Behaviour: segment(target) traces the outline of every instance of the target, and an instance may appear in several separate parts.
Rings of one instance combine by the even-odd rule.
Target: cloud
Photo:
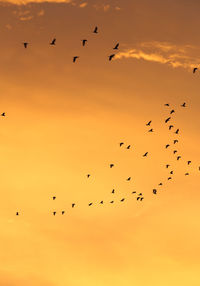
[[[141,43],[135,48],[127,49],[119,53],[115,56],[115,60],[119,60],[125,58],[127,59],[130,58],[147,61],[160,63],[161,64],[166,64],[171,66],[174,68],[181,67],[190,70],[197,66],[200,61],[198,54],[200,54],[200,49],[196,47],[190,45],[186,45],[180,46],[172,43],[164,42],[159,42],[156,41],[152,42],[145,42]]]
[[[88,4],[87,2],[84,2],[80,4],[79,7],[82,8],[86,7]]]
[[[2,3],[6,4],[5,3],[17,5],[26,5],[32,3],[46,3],[44,2],[49,3],[72,3],[72,0],[1,0],[1,4]]]

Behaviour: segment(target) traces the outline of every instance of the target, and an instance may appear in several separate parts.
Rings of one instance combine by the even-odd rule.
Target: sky
[[[82,1],[76,0],[25,1],[11,0],[0,2],[0,31],[1,35],[0,56],[0,112],[7,115],[0,117],[1,198],[0,203],[0,234],[1,240],[0,285],[9,286],[66,286],[108,286],[112,285],[165,286],[186,285],[199,286],[200,248],[199,206],[200,194],[200,152],[199,147],[200,69],[193,73],[193,67],[199,67],[200,58],[199,17],[200,2],[196,0],[151,1],[143,0]],[[142,202],[135,200],[140,192],[144,198]],[[88,40],[84,48],[81,42],[82,38]],[[98,34],[93,34],[94,26],[98,26]],[[56,37],[56,46],[48,45]],[[114,53],[115,57],[110,62],[107,57]],[[114,52],[113,47],[119,42],[119,49]],[[167,117],[171,117],[170,124],[164,123]],[[72,60],[73,56],[79,56],[75,64]],[[23,45],[24,41],[29,43],[26,50]],[[173,171],[172,180],[166,180]],[[174,146],[173,139],[178,139],[178,143]],[[152,189],[157,189],[157,195],[153,194]],[[151,120],[151,127],[145,126]],[[169,124],[175,126],[169,131]],[[153,134],[147,131],[153,127]],[[180,107],[185,101],[186,107]],[[170,115],[172,108],[176,112]],[[180,134],[174,134],[178,128]],[[180,154],[181,160],[175,159]],[[114,168],[108,167],[113,162]],[[193,162],[188,166],[187,160]],[[142,157],[146,151],[148,156]],[[119,142],[125,143],[120,147]],[[72,210],[72,203],[76,204]],[[115,194],[110,193],[115,189]]]

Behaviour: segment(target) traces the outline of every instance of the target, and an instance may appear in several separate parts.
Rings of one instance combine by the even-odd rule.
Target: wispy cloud
[[[200,48],[189,45],[177,45],[172,43],[166,42],[160,42],[154,41],[156,42],[145,42],[141,43],[134,48],[130,48],[118,53],[115,58],[119,60],[125,58],[127,59],[130,58],[147,61],[160,63],[161,64],[166,64],[171,66],[175,68],[180,67],[187,69],[192,69],[200,63],[200,57],[198,56],[200,53]]]
[[[26,5],[32,3],[46,3],[44,2],[51,3],[71,3],[74,1],[72,0],[1,0],[0,3],[7,3],[17,5]]]

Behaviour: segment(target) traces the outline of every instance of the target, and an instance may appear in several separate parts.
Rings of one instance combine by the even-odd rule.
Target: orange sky
[[[0,286],[82,286],[87,285],[106,286],[110,285],[165,286],[200,286],[200,248],[199,173],[200,159],[199,143],[200,71],[193,75],[192,70],[200,62],[199,15],[200,2],[193,0],[147,1],[143,0],[89,1],[47,1],[52,3],[11,0],[2,2],[0,13],[1,52],[0,77],[0,112],[6,112],[6,117],[0,117],[1,133],[0,151],[1,165],[1,189],[0,212],[1,238]],[[170,131],[164,122],[172,108],[176,111],[171,120],[175,130]],[[113,61],[109,63],[108,58],[117,42],[121,44]],[[132,191],[144,194],[144,201],[138,202]],[[154,133],[148,133],[146,123],[151,119]],[[179,163],[173,153],[175,148],[182,157]],[[173,181],[167,181],[170,170],[174,170]],[[55,48],[48,45],[55,36],[57,40]],[[97,24],[100,32],[96,35],[91,32]],[[83,38],[89,39],[85,47],[80,46]],[[71,63],[74,55],[80,57],[75,64]],[[161,189],[155,197],[152,192],[153,188]],[[25,51],[23,45],[25,41],[31,43]],[[173,140],[177,137],[180,141],[174,147]],[[173,131],[180,128],[180,134],[176,136]],[[185,109],[179,106],[184,102],[188,105]],[[113,169],[108,168],[110,163],[116,164]],[[168,162],[171,166],[169,170],[164,167]],[[121,141],[125,142],[125,146],[119,147]],[[169,149],[164,149],[167,143],[171,145]],[[75,208],[70,208],[73,202],[77,204]],[[141,156],[148,151],[148,158]],[[65,216],[60,215],[62,210],[66,211]],[[88,207],[88,202],[93,202],[93,206]],[[165,107],[164,103],[170,103],[170,107]],[[187,167],[188,159],[193,162]],[[55,209],[58,215],[51,215]],[[187,172],[191,174],[187,177],[183,175]],[[133,179],[129,182],[125,181],[129,177]],[[113,187],[117,193],[111,194]],[[92,177],[86,179],[88,172]],[[130,143],[131,149],[125,150]],[[161,181],[163,186],[157,187]],[[56,200],[51,199],[55,194]],[[105,203],[100,205],[102,199]],[[16,211],[20,213],[17,218]]]

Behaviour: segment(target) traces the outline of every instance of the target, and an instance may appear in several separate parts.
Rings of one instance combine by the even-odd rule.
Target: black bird
[[[4,111],[1,115],[1,116],[5,117],[5,113]]]
[[[118,42],[114,48],[112,49],[117,50],[118,50],[119,44]]]
[[[182,107],[186,107],[186,103],[185,102],[180,106]]]
[[[179,130],[178,128],[175,132],[175,134],[179,134]]]
[[[149,129],[151,130],[148,130],[148,132],[153,132],[153,129]]]
[[[168,144],[164,147],[167,148],[171,145]]]
[[[171,110],[170,114],[176,113],[175,112],[175,110]]]
[[[66,214],[65,213],[65,211],[62,211],[62,215]]]
[[[121,142],[120,142],[120,147],[125,143]]]
[[[141,201],[145,198],[143,197],[141,197],[140,200]]]
[[[53,213],[54,217],[56,215],[56,211],[54,211]]]
[[[174,141],[174,144],[178,143],[178,140],[176,138]]]
[[[128,176],[127,181],[130,181],[131,179],[131,177],[129,177]]]
[[[178,160],[182,157],[180,156],[178,156],[177,159]]]
[[[157,194],[157,190],[155,189],[153,189],[153,194]]]
[[[168,102],[166,105],[165,103],[165,106],[169,106]]]
[[[173,177],[168,177],[168,180],[171,180],[172,178]]]
[[[87,174],[88,179],[91,175],[89,174]]]
[[[121,201],[122,202],[126,199],[124,198],[122,198]]]
[[[55,37],[50,43],[50,45],[53,45],[51,46],[55,45],[56,39]]]
[[[109,57],[109,61],[110,61],[114,58],[115,54],[111,54]]]
[[[188,176],[189,174],[190,173],[185,173],[185,176]]]
[[[191,163],[191,161],[188,161],[187,164],[190,165]]]
[[[110,168],[113,168],[114,166],[114,164],[110,164]]]
[[[82,42],[82,46],[86,46],[85,45],[87,41],[87,39],[83,39]]]
[[[170,174],[173,174],[173,171],[170,171]]]
[[[169,168],[170,165],[168,164],[167,163],[166,168]]]
[[[115,189],[113,189],[112,192],[113,195],[115,193]]]
[[[56,196],[51,197],[53,198],[54,201],[56,198]]]
[[[96,26],[93,32],[94,33],[96,33],[97,35],[98,31],[98,27]]]
[[[75,207],[75,203],[72,203],[72,208],[74,208]]]
[[[142,197],[137,197],[137,201],[138,200]]]
[[[23,44],[25,49],[26,47],[27,49],[27,47],[29,43],[25,42]]]
[[[139,193],[139,196],[142,196],[142,193]]]
[[[165,122],[165,123],[170,122],[168,121],[172,118],[170,117],[166,119]]]
[[[159,183],[159,186],[162,186],[163,184],[164,183]]]
[[[170,130],[175,126],[171,125],[169,126],[169,130]]]
[[[94,203],[89,203],[88,206],[90,206]]]
[[[174,150],[173,153],[175,154],[179,151],[176,150]]]
[[[148,153],[147,151],[143,156],[143,157],[147,157]]]
[[[193,70],[193,73],[195,73],[198,69],[196,66]]]
[[[73,59],[73,63],[77,62],[76,61],[79,57],[80,56],[74,56]]]
[[[19,216],[19,212],[16,212],[16,216]]]
[[[100,204],[103,204],[103,201],[101,201]]]
[[[146,126],[150,126],[152,121],[149,121],[146,125]]]
[[[113,201],[110,202],[111,204],[115,202]]]
[[[128,144],[127,149],[130,149],[131,145],[129,145]]]
[[[132,194],[135,194],[136,192],[137,191],[133,191]]]

